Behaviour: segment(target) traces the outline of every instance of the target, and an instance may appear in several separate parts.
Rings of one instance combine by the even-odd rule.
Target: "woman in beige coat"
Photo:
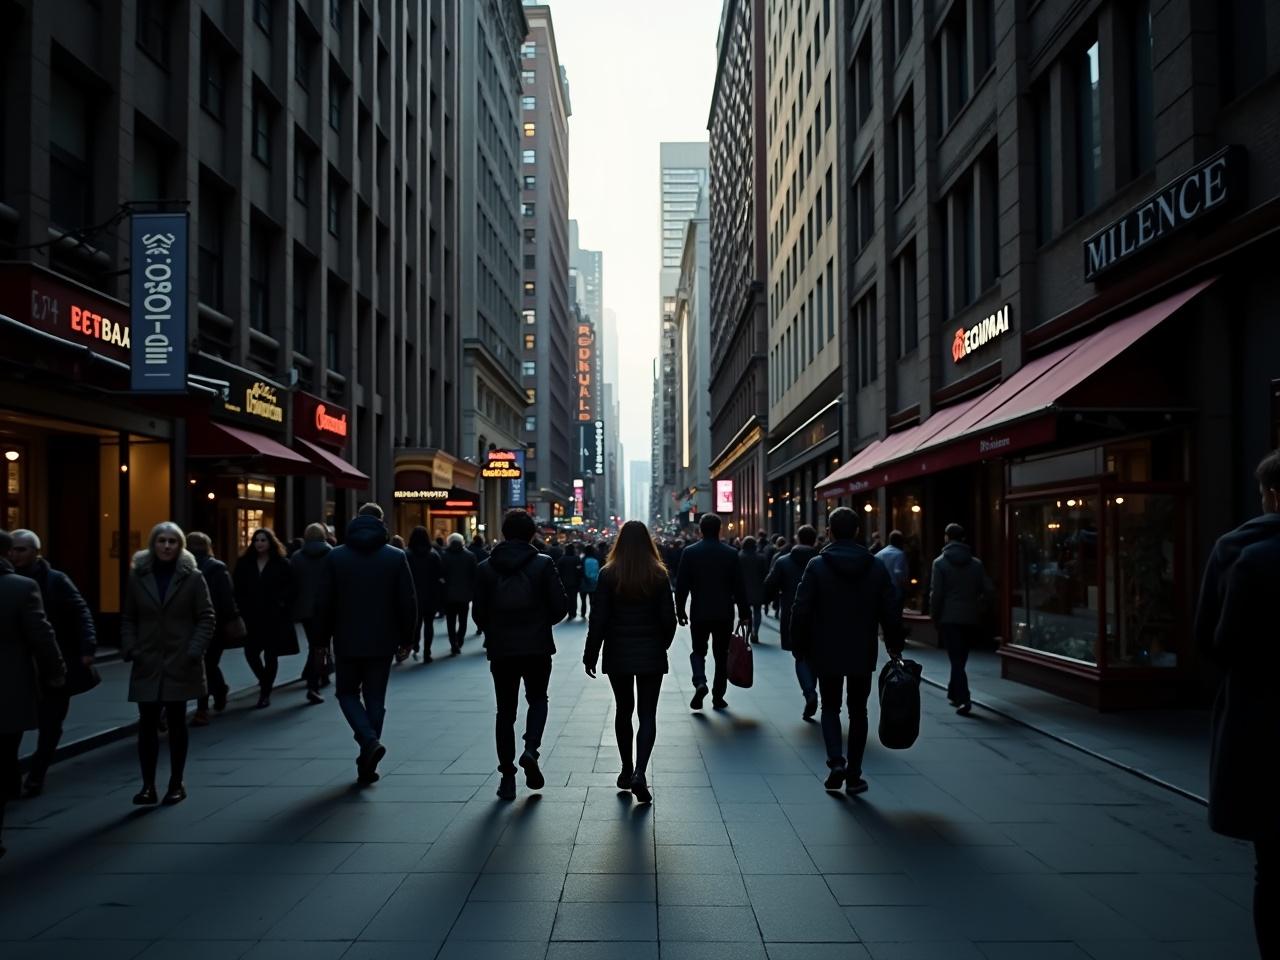
[[[192,554],[186,550],[184,532],[174,523],[162,522],[151,530],[148,548],[135,554],[129,578],[122,621],[122,655],[132,666],[129,699],[139,705],[138,749],[144,788],[133,798],[136,805],[157,804],[156,776],[161,716],[167,719],[171,767],[169,787],[162,801],[172,805],[186,798],[183,775],[188,746],[185,712],[186,701],[204,698],[207,692],[203,656],[213,636],[216,620],[209,590]]]

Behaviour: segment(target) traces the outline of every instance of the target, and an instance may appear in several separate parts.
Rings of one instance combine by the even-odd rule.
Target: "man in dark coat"
[[[769,570],[769,563],[759,551],[759,543],[754,537],[745,537],[738,557],[741,570],[746,602],[750,610],[752,643],[759,643],[759,630],[762,618],[764,598],[764,586]]]
[[[216,619],[214,634],[206,650],[204,658],[207,686],[209,695],[197,701],[197,708],[191,722],[192,726],[206,726],[209,722],[209,701],[211,696],[215,711],[221,712],[225,709],[230,689],[220,666],[221,657],[229,645],[243,644],[243,622],[240,617],[230,572],[225,563],[212,555],[212,543],[208,535],[198,531],[187,534],[188,550],[195,559],[197,567],[207,584]]]
[[[779,555],[772,565],[765,583],[765,601],[779,606],[781,612],[780,625],[781,649],[792,652],[795,663],[795,672],[805,700],[802,716],[805,721],[812,720],[818,710],[818,697],[815,677],[809,661],[795,650],[791,635],[791,615],[797,589],[808,563],[819,554],[815,547],[818,532],[811,525],[802,525],[797,532],[798,545],[785,555]]]
[[[53,626],[58,645],[67,669],[67,682],[56,691],[47,691],[40,701],[38,743],[30,764],[24,787],[24,796],[34,797],[42,792],[46,775],[56,753],[72,696],[86,691],[95,685],[92,667],[96,646],[96,629],[93,617],[79,590],[67,575],[51,567],[41,553],[42,544],[37,534],[30,530],[20,529],[11,532],[13,545],[8,554],[16,573],[34,580],[38,585],[46,615]]]
[[[386,527],[380,518],[364,513],[349,523],[344,544],[328,553],[320,580],[316,612],[322,641],[333,640],[336,665],[335,696],[361,750],[356,762],[359,783],[372,783],[378,779],[377,766],[387,751],[380,741],[386,710],[386,694],[393,658],[408,655],[418,618],[413,580],[405,553],[389,545]]]
[[[466,634],[467,613],[474,596],[478,563],[474,554],[466,549],[462,534],[454,533],[449,536],[441,561],[444,583],[444,610],[452,656],[460,653]]]
[[[930,584],[930,614],[936,626],[943,646],[947,649],[951,668],[947,694],[958,715],[966,716],[971,712],[970,692],[967,679],[966,666],[970,650],[979,637],[988,601],[993,592],[982,563],[964,540],[964,530],[959,524],[949,523],[944,530],[944,547],[933,563]],[[894,584],[895,603],[899,592]]]
[[[520,686],[523,681],[528,708],[524,738],[525,749],[519,760],[530,789],[540,789],[546,784],[537,762],[548,711],[547,692],[555,649],[552,629],[568,613],[568,600],[552,560],[532,547],[536,526],[528,512],[512,509],[503,520],[503,540],[478,570],[474,615],[486,638],[485,645],[495,691],[496,706],[495,739],[501,777],[497,795],[507,801],[515,798],[515,745],[514,730]]]
[[[418,612],[418,625],[415,629],[412,653],[417,659],[420,641],[422,645],[422,658],[424,662],[432,662],[431,646],[433,641],[435,612],[439,606],[443,587],[443,571],[440,556],[432,546],[428,532],[422,527],[416,527],[410,534],[406,552],[415,587]]]
[[[867,705],[877,661],[877,628],[882,629],[889,656],[895,656],[901,651],[902,637],[901,619],[887,569],[857,540],[859,525],[855,511],[841,507],[829,514],[830,545],[807,565],[799,585],[792,611],[791,634],[793,648],[812,661],[821,694],[821,723],[830,772],[825,784],[826,790],[838,790],[843,783],[851,796],[867,790],[861,767],[868,732]],[[847,760],[841,749],[841,705],[846,681],[850,719]]]
[[[1280,580],[1280,454],[1279,450],[1264,458],[1257,470],[1263,514],[1219,540],[1211,556],[1201,594],[1196,631],[1208,630],[1208,617],[1215,617],[1208,655],[1223,668],[1223,680],[1213,707],[1210,763],[1209,820],[1214,832],[1254,842],[1257,863],[1254,902],[1255,929],[1262,958],[1280,956],[1280,816],[1273,801],[1271,764],[1265,758],[1275,756],[1280,745],[1280,715],[1276,711],[1273,685],[1280,656],[1273,589]]]
[[[578,597],[581,589],[582,575],[582,562],[575,545],[571,543],[565,549],[564,554],[555,564],[563,586],[570,601],[568,620],[572,620],[576,618],[578,611]],[[582,615],[585,620],[587,614],[587,604],[584,596],[582,606]]]
[[[690,659],[695,690],[690,706],[694,710],[701,709],[707,692],[706,657],[709,639],[714,660],[713,705],[718,710],[728,706],[724,698],[727,687],[727,658],[730,639],[733,633],[735,610],[739,625],[749,625],[749,610],[737,552],[720,540],[721,518],[712,512],[702,515],[699,525],[704,539],[683,549],[676,580],[676,607],[680,625],[690,625],[693,648]],[[692,608],[686,613],[690,593],[694,596]]]
[[[0,836],[3,828],[4,809],[8,800],[17,795],[19,784],[19,751],[24,731],[39,727],[39,699],[47,691],[65,686],[66,669],[53,628],[44,611],[39,587],[30,579],[17,575],[8,557],[14,541],[8,532],[0,530]],[[0,841],[0,858],[6,850]]]

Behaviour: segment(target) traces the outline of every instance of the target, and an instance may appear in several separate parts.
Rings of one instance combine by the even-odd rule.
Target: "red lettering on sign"
[[[315,420],[316,428],[323,432],[331,433],[337,436],[345,438],[348,432],[347,414],[345,412],[339,416],[333,416],[328,413],[324,404],[320,404],[316,407]]]

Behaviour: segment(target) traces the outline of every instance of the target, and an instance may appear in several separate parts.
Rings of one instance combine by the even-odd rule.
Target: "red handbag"
[[[741,624],[735,631],[730,640],[728,652],[728,681],[737,687],[750,688],[753,684],[753,656],[750,641],[749,627]]]

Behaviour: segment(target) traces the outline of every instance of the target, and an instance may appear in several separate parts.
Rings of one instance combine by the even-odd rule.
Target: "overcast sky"
[[[716,64],[715,44],[722,0],[549,0],[558,50],[568,75],[573,114],[570,120],[570,216],[580,222],[580,245],[604,252],[604,302],[618,314],[621,431],[627,460],[649,460],[651,436],[652,363],[657,351],[660,310],[658,287],[660,265],[659,144],[663,141],[704,141]]]

